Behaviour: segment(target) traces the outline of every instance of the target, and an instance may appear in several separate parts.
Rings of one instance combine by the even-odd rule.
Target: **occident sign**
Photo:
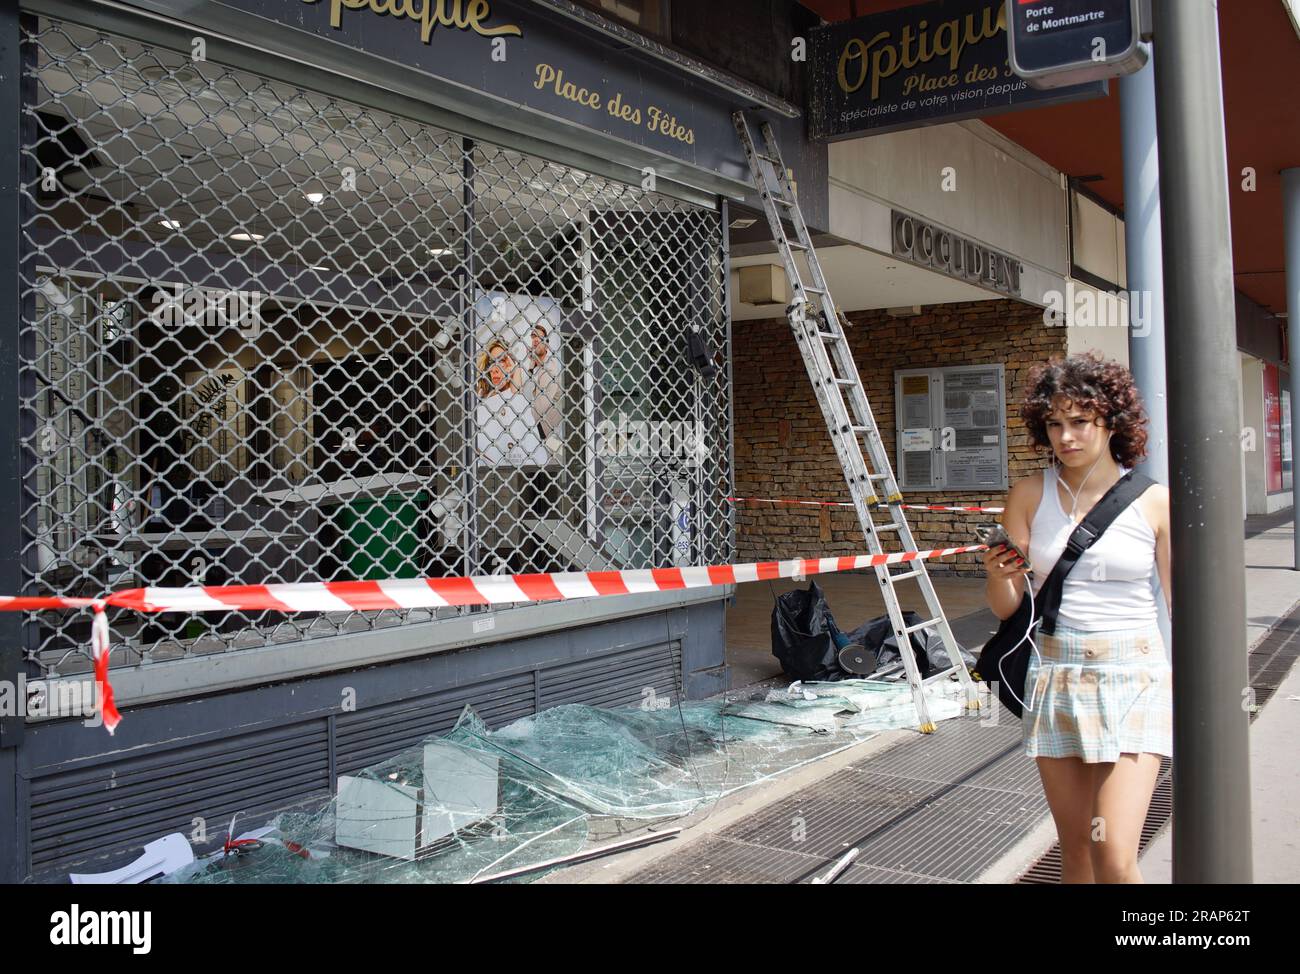
[[[895,255],[960,279],[1013,296],[1020,296],[1023,265],[1013,258],[984,245],[927,223],[909,214],[894,210],[891,214],[892,251]]]

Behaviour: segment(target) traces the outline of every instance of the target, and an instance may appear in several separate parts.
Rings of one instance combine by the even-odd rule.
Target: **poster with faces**
[[[563,437],[562,420],[560,309],[557,302],[549,298],[493,292],[483,293],[475,303],[476,454],[480,465],[501,466],[546,465],[558,462]]]

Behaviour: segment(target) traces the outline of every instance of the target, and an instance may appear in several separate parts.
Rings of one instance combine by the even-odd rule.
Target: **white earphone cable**
[[[1032,585],[1027,576],[1025,578],[1026,590],[1029,596],[1031,621],[1024,636],[999,661],[998,667],[999,675],[1009,691],[1025,712],[1033,712],[1033,707],[1026,704],[1010,685],[1006,683],[1006,678],[1002,668],[1007,658],[1027,639],[1041,667],[1042,658],[1039,650],[1031,635],[1034,628],[1041,621],[1034,618],[1034,595]],[[1030,699],[1032,704],[1035,698],[1035,693],[1031,690]]]
[[[1067,492],[1072,500],[1069,518],[1073,522],[1078,503],[1078,497],[1100,459],[1099,454],[1082,481],[1077,491],[1071,489],[1059,472],[1060,463],[1057,457],[1057,464],[1056,479]],[[1107,445],[1113,436],[1113,430],[1108,432]]]

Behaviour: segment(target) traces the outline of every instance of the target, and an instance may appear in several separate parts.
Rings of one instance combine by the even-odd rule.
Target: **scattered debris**
[[[69,877],[72,884],[137,884],[168,875],[194,862],[193,849],[183,833],[171,833],[145,845],[143,854],[131,863],[118,869],[101,873],[71,873]]]

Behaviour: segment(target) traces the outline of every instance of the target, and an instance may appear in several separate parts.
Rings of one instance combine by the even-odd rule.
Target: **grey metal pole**
[[[1180,340],[1167,345],[1167,363],[1174,605],[1174,881],[1181,883],[1250,883],[1252,875],[1247,693],[1249,688],[1245,642],[1245,574],[1238,402],[1240,381],[1236,343],[1227,168],[1216,5],[1214,0],[1153,0],[1155,73],[1166,309],[1169,320],[1176,322]]]
[[[1137,73],[1123,78],[1119,86],[1122,133],[1127,287],[1130,293],[1129,363],[1133,374],[1150,414],[1148,456],[1136,469],[1159,482],[1168,483],[1168,439],[1165,352],[1164,281],[1161,241],[1159,182],[1154,67],[1150,62]]]
[[[1295,458],[1297,453],[1296,418],[1300,410],[1300,363],[1296,360],[1300,347],[1300,168],[1290,168],[1282,171],[1284,229],[1285,234],[1286,297],[1292,457],[1292,517],[1297,529],[1293,531],[1294,539],[1293,569],[1300,572],[1300,510]]]
[[[1163,265],[1162,261],[1154,67],[1150,61],[1141,70],[1120,80],[1120,99],[1123,163],[1127,289],[1130,293],[1129,366],[1146,405],[1150,420],[1147,458],[1136,466],[1138,471],[1163,484],[1169,484]],[[1172,645],[1172,628],[1158,573],[1153,570],[1159,628],[1166,646]]]

